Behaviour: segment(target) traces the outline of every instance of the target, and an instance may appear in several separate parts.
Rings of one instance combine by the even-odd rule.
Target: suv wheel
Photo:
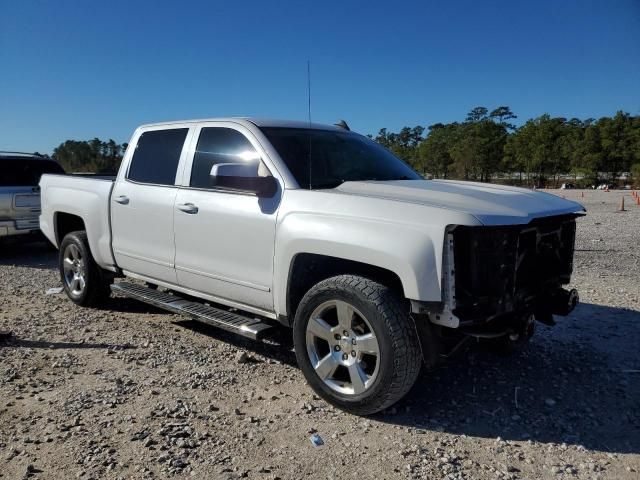
[[[406,302],[389,288],[366,278],[349,275],[342,275],[322,281],[309,290],[298,307],[294,324],[294,345],[298,362],[307,380],[315,392],[327,401],[346,411],[361,415],[373,414],[390,406],[403,397],[415,383],[421,367],[421,357],[418,336]]]
[[[95,262],[89,248],[86,232],[82,231],[75,231],[66,235],[61,243],[59,253],[59,269],[63,287],[68,297],[75,303],[82,306],[95,306],[104,301],[110,294],[110,285],[112,281],[112,277],[102,270]]]

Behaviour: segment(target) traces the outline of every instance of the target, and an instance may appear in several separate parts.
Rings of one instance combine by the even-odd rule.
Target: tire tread
[[[340,292],[355,290],[359,292],[370,302],[374,305],[380,317],[384,322],[391,341],[394,364],[392,379],[380,395],[365,402],[349,404],[348,410],[358,415],[369,415],[388,408],[407,394],[417,380],[421,367],[421,352],[417,331],[406,302],[388,287],[373,280],[355,275],[345,274],[321,281],[306,294],[301,303],[305,302],[309,297],[325,293]]]
[[[92,307],[102,304],[110,295],[110,287],[112,280],[99,266],[94,259],[89,246],[87,234],[84,230],[69,232],[61,242],[60,251],[61,256],[67,243],[72,242],[81,243],[86,254],[87,262],[88,287],[86,295],[77,300],[70,297],[73,302],[81,306]],[[62,284],[66,287],[61,269],[60,273]]]

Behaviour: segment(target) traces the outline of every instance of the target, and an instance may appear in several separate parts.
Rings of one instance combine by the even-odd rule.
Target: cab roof
[[[302,121],[262,118],[249,117],[217,117],[213,118],[191,119],[152,123],[141,125],[141,128],[156,127],[166,125],[170,125],[194,123],[213,121],[220,122],[233,122],[243,124],[249,123],[259,127],[289,128],[308,129],[325,130],[346,131],[336,126],[317,123],[310,123],[307,121]]]

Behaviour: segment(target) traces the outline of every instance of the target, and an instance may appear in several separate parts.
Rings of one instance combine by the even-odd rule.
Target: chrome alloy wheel
[[[380,361],[380,351],[379,344],[371,325],[364,315],[347,302],[340,300],[333,300],[322,303],[311,314],[306,330],[306,347],[308,356],[317,375],[331,389],[342,394],[357,395],[367,390],[373,383],[378,373]]]
[[[86,274],[85,263],[80,250],[75,244],[69,244],[64,251],[63,260],[63,270],[65,282],[69,290],[74,296],[78,296],[82,294],[85,288],[86,282]]]

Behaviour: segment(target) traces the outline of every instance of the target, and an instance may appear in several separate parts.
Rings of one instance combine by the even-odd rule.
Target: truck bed
[[[47,238],[57,247],[62,239],[58,234],[56,226],[62,216],[72,216],[79,217],[84,223],[92,253],[97,263],[108,269],[116,269],[111,247],[110,210],[110,197],[115,177],[111,176],[79,175],[64,175],[46,174],[41,177],[40,183],[42,206],[42,211],[40,217],[40,228]]]

